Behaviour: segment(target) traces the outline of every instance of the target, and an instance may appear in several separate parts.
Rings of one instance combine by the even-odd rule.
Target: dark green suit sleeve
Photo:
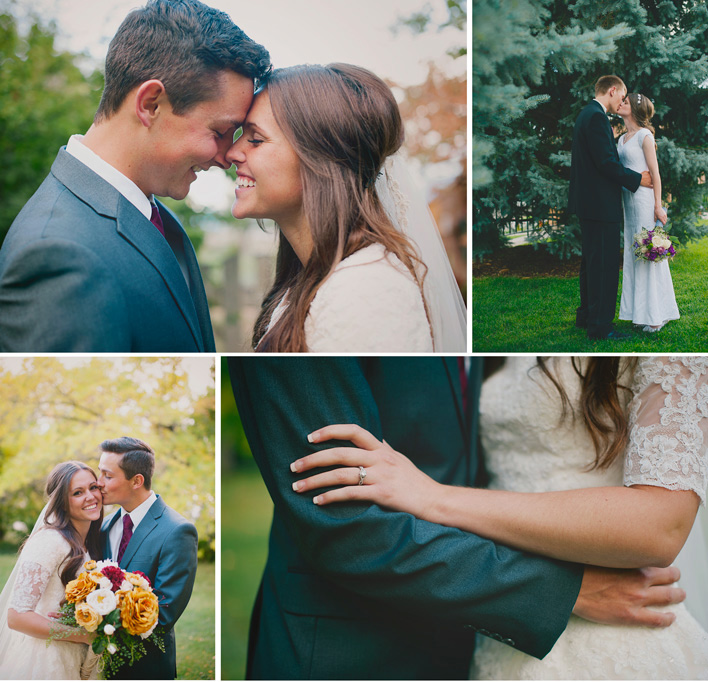
[[[272,357],[229,358],[229,366],[238,409],[253,453],[275,505],[275,513],[283,519],[289,533],[312,570],[353,593],[377,600],[385,607],[430,620],[435,626],[456,629],[473,628],[540,658],[548,652],[565,627],[580,586],[582,568],[514,551],[463,531],[419,520],[408,514],[388,511],[367,503],[346,503],[319,508],[312,503],[313,494],[296,494],[291,487],[297,478],[289,469],[290,462],[321,447],[307,443],[307,433],[331,423],[357,423],[382,439],[380,412],[360,361],[352,358]],[[431,404],[429,429],[441,448],[445,448],[445,433],[436,433],[435,403]],[[422,392],[433,391],[433,377],[421,388]]]

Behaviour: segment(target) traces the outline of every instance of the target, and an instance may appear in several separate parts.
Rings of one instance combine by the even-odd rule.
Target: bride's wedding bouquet
[[[642,228],[642,230],[634,235],[633,241],[634,253],[637,260],[643,260],[656,263],[668,259],[672,259],[676,252],[676,248],[679,244],[678,238],[670,235],[658,224],[653,229]]]
[[[163,640],[155,631],[158,622],[159,610],[158,599],[147,576],[140,572],[126,572],[113,561],[91,561],[85,562],[84,569],[75,580],[69,582],[65,589],[66,603],[61,607],[58,622],[68,626],[82,628],[87,632],[97,634],[92,644],[92,650],[99,659],[99,668],[109,678],[125,663],[131,665],[147,654],[143,641],[148,639],[164,652]]]

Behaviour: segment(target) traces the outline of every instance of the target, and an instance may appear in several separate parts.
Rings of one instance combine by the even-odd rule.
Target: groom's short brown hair
[[[624,88],[627,89],[622,79],[615,75],[606,75],[599,78],[595,85],[595,94],[596,96],[605,94],[612,87]]]
[[[121,437],[113,440],[107,440],[101,443],[100,449],[105,452],[122,455],[119,465],[128,481],[138,474],[143,476],[145,490],[151,490],[151,480],[154,472],[155,462],[154,452],[148,444],[138,439],[130,437]]]
[[[118,29],[109,46],[105,66],[105,86],[95,118],[97,122],[116,113],[131,90],[149,80],[156,79],[162,82],[175,115],[183,114],[198,103],[215,98],[219,93],[220,81],[217,75],[226,69],[254,80],[256,85],[267,78],[272,68],[268,51],[250,38],[232,22],[228,14],[195,0],[149,0],[146,5],[129,13]]]

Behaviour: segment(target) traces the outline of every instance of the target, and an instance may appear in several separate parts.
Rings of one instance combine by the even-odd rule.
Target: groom
[[[623,217],[622,204],[622,187],[634,192],[641,186],[652,187],[649,171],[639,173],[624,167],[620,162],[616,145],[607,114],[614,114],[626,96],[627,90],[622,80],[614,74],[600,77],[595,86],[595,99],[583,108],[576,121],[573,135],[568,210],[578,216],[581,228],[582,250],[580,273],[580,305],[576,312],[576,326],[586,328],[588,338],[620,340],[628,338],[628,334],[615,331],[612,323],[615,316],[619,277],[620,255],[620,234]]]
[[[275,506],[268,557],[251,622],[247,675],[251,679],[468,679],[476,632],[491,637],[539,658],[545,656],[564,629],[571,613],[600,622],[651,624],[657,616],[643,608],[647,603],[662,603],[662,596],[677,595],[666,587],[655,587],[635,573],[584,567],[515,551],[459,529],[440,526],[363,502],[317,507],[309,494],[294,494],[290,463],[319,447],[308,443],[306,435],[327,424],[355,422],[412,459],[416,465],[436,480],[455,485],[473,485],[478,476],[477,430],[482,358],[471,358],[469,374],[452,358],[228,357],[234,395],[247,439]],[[670,570],[659,571],[665,584],[678,576]]]
[[[120,679],[176,679],[176,650],[174,626],[189,602],[196,574],[198,537],[195,526],[166,505],[162,498],[153,492],[151,484],[155,461],[154,453],[149,445],[135,438],[124,437],[100,443],[99,481],[105,505],[118,504],[121,508],[105,520],[101,532],[104,557],[113,559],[125,570],[142,572],[148,577],[159,600],[159,626],[164,629],[165,653],[146,642],[147,655],[132,666],[124,665],[116,677]]]
[[[132,11],[122,23],[109,47],[105,68],[105,87],[93,124],[85,136],[74,135],[59,152],[48,176],[14,221],[0,251],[0,351],[35,352],[214,352],[214,341],[204,287],[191,242],[174,214],[154,198],[157,194],[183,200],[198,172],[214,166],[229,168],[225,155],[252,102],[255,81],[264,78],[271,69],[267,50],[247,37],[224,13],[193,0],[150,0],[145,7]]]

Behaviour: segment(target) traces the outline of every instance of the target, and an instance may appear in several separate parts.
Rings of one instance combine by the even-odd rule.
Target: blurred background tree
[[[11,6],[0,12],[0,62],[2,70],[0,81],[0,178],[0,245],[17,214],[45,178],[59,149],[74,132],[87,130],[91,123],[100,98],[103,85],[103,77],[99,70],[90,71],[87,76],[79,66],[86,64],[83,56],[58,51],[55,47],[55,27],[52,23],[46,25],[37,17],[31,17],[27,28],[20,28],[18,20],[10,11]]]
[[[215,414],[214,367],[212,358],[186,359],[181,358],[67,359],[39,357],[23,359],[0,359],[0,540],[18,544],[34,523],[45,501],[43,492],[47,476],[56,463],[72,459],[84,461],[96,470],[100,453],[98,447],[103,440],[128,435],[145,440],[156,452],[154,488],[168,504],[196,524],[200,538],[200,559],[213,560],[215,549]],[[197,363],[197,367],[188,372],[186,362]]]
[[[573,125],[580,110],[594,95],[594,82],[604,73],[615,73],[624,79],[630,92],[640,92],[654,101],[659,162],[665,199],[669,196],[672,231],[684,241],[706,233],[698,224],[699,213],[706,208],[705,174],[708,169],[708,87],[708,8],[703,0],[624,0],[579,0],[571,4],[546,0],[475,0],[473,30],[473,174],[474,182],[473,221],[475,259],[507,244],[504,228],[513,223],[529,222],[550,251],[564,257],[580,251],[578,218],[568,215],[566,210]]]

